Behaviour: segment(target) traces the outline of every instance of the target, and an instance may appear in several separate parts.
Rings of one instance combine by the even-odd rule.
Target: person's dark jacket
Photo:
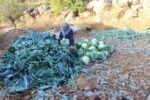
[[[74,43],[73,30],[71,28],[67,35],[63,36],[62,33],[63,32],[60,32],[59,39],[59,44],[60,42],[63,38],[69,39],[70,45],[74,45]]]

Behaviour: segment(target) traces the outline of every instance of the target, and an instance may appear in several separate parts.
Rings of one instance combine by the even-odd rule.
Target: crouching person
[[[69,44],[70,46],[74,46],[74,34],[73,36],[74,33],[69,24],[67,23],[65,23],[62,28],[59,35],[59,39],[58,40],[60,44],[60,41],[64,38],[69,39]]]

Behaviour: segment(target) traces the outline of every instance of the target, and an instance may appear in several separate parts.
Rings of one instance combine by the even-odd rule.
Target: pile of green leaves
[[[144,37],[150,36],[150,31],[148,30],[140,32],[137,32],[133,30],[129,29],[112,29],[108,30],[94,30],[90,33],[94,35],[94,37],[98,38],[99,39],[105,41],[112,39],[113,40],[119,40],[126,41],[136,39],[140,39]]]
[[[56,37],[50,36],[48,32],[39,33],[35,31],[31,30],[28,30],[28,31],[30,35],[22,36],[12,44],[12,45],[8,50],[0,62],[0,78],[4,81],[6,85],[10,87],[9,90],[12,93],[24,91],[33,87],[37,87],[44,86],[53,87],[66,83],[68,79],[75,75],[77,73],[81,72],[81,68],[82,64],[78,55],[76,52],[72,52],[69,50],[67,45],[62,45],[58,43],[57,39],[54,38]]]

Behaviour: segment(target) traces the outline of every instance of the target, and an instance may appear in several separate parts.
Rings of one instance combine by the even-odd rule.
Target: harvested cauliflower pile
[[[114,51],[114,47],[109,45],[105,45],[103,41],[98,41],[97,39],[87,40],[81,40],[76,43],[77,49],[76,51],[72,52],[72,50],[68,49],[69,47],[68,43],[63,41],[59,44],[56,38],[52,36],[47,32],[38,33],[38,32],[32,30],[28,30],[29,34],[30,35],[20,36],[20,38],[14,42],[5,54],[3,58],[1,59],[0,64],[0,77],[9,88],[9,92],[14,93],[24,91],[31,88],[36,87],[48,87],[52,88],[57,86],[63,84],[67,83],[69,78],[75,78],[75,75],[82,72],[83,65],[91,63],[96,60],[106,60],[109,54],[113,52]]]

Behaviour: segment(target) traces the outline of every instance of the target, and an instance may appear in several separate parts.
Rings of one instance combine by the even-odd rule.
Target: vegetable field
[[[61,44],[59,44],[57,39],[53,36],[47,32],[41,33],[39,33],[33,30],[28,30],[29,35],[20,36],[18,40],[15,41],[8,50],[2,59],[1,63],[0,64],[1,68],[0,69],[1,73],[0,74],[1,79],[4,80],[4,84],[8,85],[10,87],[9,92],[11,93],[22,92],[28,89],[35,87],[42,87],[44,86],[53,88],[58,86],[58,85],[66,83],[69,78],[74,78],[74,74],[81,73],[82,69],[82,67],[84,64],[88,65],[89,63],[98,59],[101,60],[106,60],[107,56],[111,53],[112,53],[114,48],[108,45],[103,45],[105,44],[101,41],[100,40],[99,44],[97,39],[88,40],[84,41],[80,41],[80,45],[78,41],[77,42],[77,46],[78,46],[76,50],[72,50],[68,49],[69,47],[68,40],[67,42],[64,38],[61,42]],[[88,53],[90,53],[88,55],[84,55]],[[86,43],[86,47],[84,46]]]
[[[54,36],[47,32],[39,32],[32,30],[28,30],[29,35],[23,35],[13,42],[0,61],[0,77],[3,85],[8,86],[3,91],[10,95],[3,97],[7,100],[19,100],[23,98],[23,100],[102,100],[100,99],[108,100],[106,99],[115,100],[146,100],[149,94],[150,82],[149,78],[150,64],[150,31],[148,30],[141,32],[136,32],[132,30],[128,29],[124,30],[118,29],[114,29],[112,30],[94,30],[90,33],[92,38],[88,39],[85,38],[81,39],[76,39],[75,47],[71,48],[68,44],[67,40],[63,39],[60,44]],[[22,93],[25,95],[21,97]]]

